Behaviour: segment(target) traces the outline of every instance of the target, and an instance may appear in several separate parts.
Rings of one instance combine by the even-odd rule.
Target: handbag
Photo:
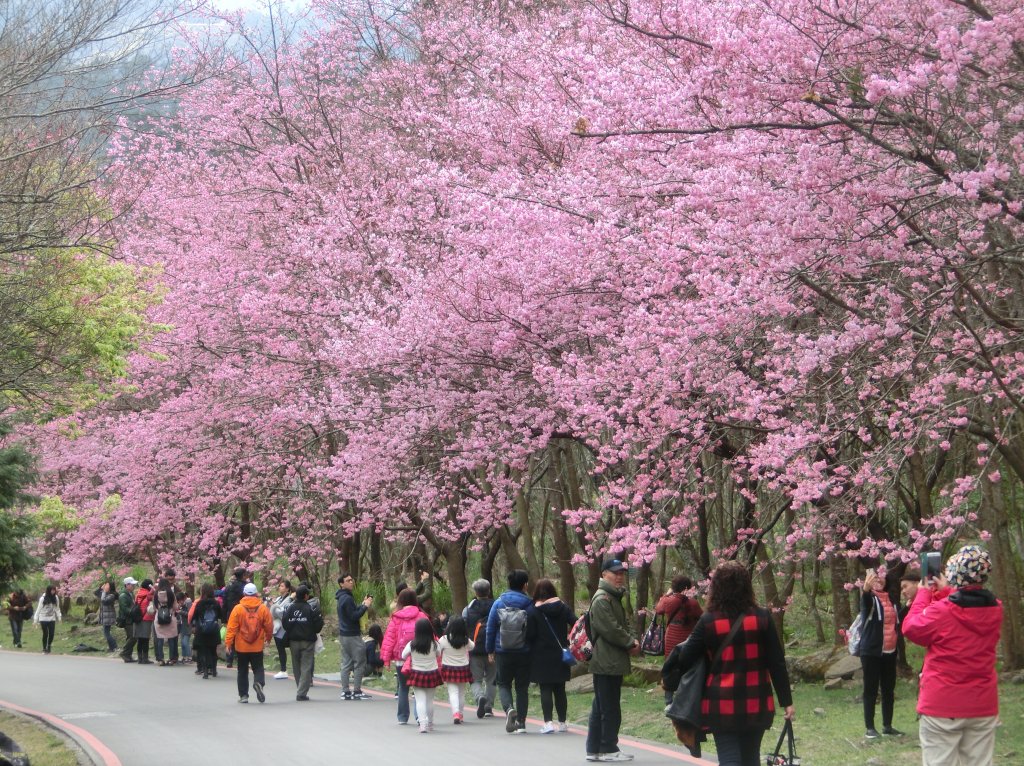
[[[658,615],[654,614],[652,618],[650,625],[642,637],[640,646],[643,653],[647,655],[658,656],[662,656],[664,652],[665,629],[663,624],[658,624]]]
[[[557,644],[561,650],[561,659],[564,664],[571,667],[577,664],[577,661],[569,647],[563,646],[546,615],[542,614]]]
[[[687,747],[692,755],[696,755],[699,743],[704,740],[702,706],[707,676],[717,665],[725,648],[729,645],[741,626],[745,615],[741,614],[737,617],[724,641],[719,646],[713,659],[708,663],[706,657],[689,668],[681,677],[670,704],[665,708],[665,715],[671,719],[678,740]]]
[[[773,753],[765,758],[767,766],[800,766],[801,760],[795,751],[795,743],[792,720],[786,719],[775,749]],[[788,757],[781,754],[784,739],[788,740]]]

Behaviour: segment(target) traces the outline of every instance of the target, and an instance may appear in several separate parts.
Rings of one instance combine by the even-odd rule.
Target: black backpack
[[[217,615],[217,610],[212,606],[208,606],[204,611],[197,625],[199,634],[206,636],[220,635],[220,624]]]
[[[128,621],[133,624],[139,623],[143,621],[143,615],[142,610],[139,604],[135,602],[130,609],[128,617]]]

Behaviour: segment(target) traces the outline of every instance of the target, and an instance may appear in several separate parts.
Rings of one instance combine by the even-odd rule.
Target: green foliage
[[[37,563],[25,549],[25,541],[31,537],[33,529],[31,521],[25,517],[16,515],[6,510],[0,510],[0,592],[6,592],[10,584],[24,577]]]

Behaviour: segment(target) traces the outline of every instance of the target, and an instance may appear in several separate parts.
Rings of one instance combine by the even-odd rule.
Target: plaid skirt
[[[403,674],[409,687],[424,688],[435,688],[439,686],[443,683],[439,670],[425,671],[413,670]]]
[[[441,676],[444,682],[449,684],[466,683],[472,683],[472,673],[469,665],[459,666],[455,666],[441,665]]]

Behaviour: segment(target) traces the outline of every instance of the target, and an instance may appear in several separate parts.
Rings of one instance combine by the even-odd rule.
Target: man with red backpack
[[[233,651],[237,660],[237,683],[240,703],[248,703],[249,678],[248,671],[251,665],[253,672],[253,688],[260,703],[265,702],[264,686],[265,682],[263,649],[273,638],[273,620],[269,609],[259,597],[256,585],[248,582],[244,587],[242,599],[231,612],[228,620],[225,642],[226,650]]]

